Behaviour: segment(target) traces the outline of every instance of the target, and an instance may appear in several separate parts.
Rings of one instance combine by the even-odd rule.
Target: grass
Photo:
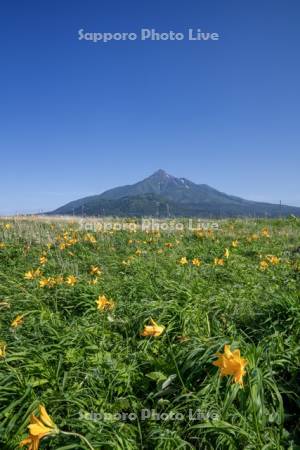
[[[138,227],[136,233],[125,230],[98,232],[81,230],[79,222],[51,220],[8,219],[0,221],[0,341],[7,351],[0,358],[0,449],[14,450],[26,436],[31,414],[38,411],[38,405],[43,403],[59,428],[82,435],[94,449],[159,450],[190,449],[254,449],[300,449],[300,318],[299,295],[300,261],[299,237],[300,220],[292,217],[278,220],[225,220],[220,222],[219,230],[196,233],[188,230],[176,232],[146,233]],[[231,376],[221,377],[218,368],[212,364],[218,352],[222,352],[225,344],[230,344],[232,349],[239,349],[248,362],[243,387],[234,383]],[[40,449],[89,449],[88,444],[78,436],[61,434],[41,440]],[[140,333],[152,318],[166,327],[160,337],[142,337]],[[96,301],[101,294],[115,303],[112,310],[98,310]],[[24,273],[38,269],[42,272],[31,280],[24,279]],[[22,323],[14,329],[11,324],[18,314],[23,316]],[[91,265],[100,268],[102,274],[91,274]],[[65,282],[70,275],[77,277],[74,285]],[[50,284],[40,288],[40,280],[49,278]],[[201,266],[192,265],[193,257],[201,260]],[[214,265],[215,258],[223,259],[224,265]],[[187,257],[188,264],[180,265],[181,257]],[[224,257],[225,248],[229,248],[229,258]],[[41,265],[40,256],[46,256],[46,262]],[[261,267],[261,261],[266,261],[266,267]],[[232,241],[238,241],[235,248]]]

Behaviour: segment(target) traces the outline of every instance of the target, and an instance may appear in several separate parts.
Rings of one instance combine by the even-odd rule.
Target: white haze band
[[[94,43],[99,42],[107,43],[111,41],[133,41],[137,40],[146,41],[180,41],[184,40],[195,41],[218,41],[220,37],[219,33],[213,32],[205,32],[198,28],[196,29],[188,28],[187,33],[177,32],[170,30],[166,32],[158,32],[156,29],[142,28],[139,34],[134,32],[117,32],[113,33],[109,32],[88,32],[83,29],[78,30],[78,40],[82,40],[94,42]]]

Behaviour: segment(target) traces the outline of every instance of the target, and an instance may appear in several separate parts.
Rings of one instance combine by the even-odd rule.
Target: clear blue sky
[[[1,158],[0,195],[0,214],[53,209],[71,200],[116,186],[135,182],[161,167],[172,174],[210,185],[225,192],[256,200],[281,201],[300,206],[299,178],[300,158],[300,80],[299,39],[300,0],[188,0],[42,0],[10,0],[1,4],[0,83],[1,89],[0,112],[0,144]],[[138,32],[142,27],[155,28],[160,32],[172,30],[186,33],[188,28],[200,28],[204,31],[220,33],[221,39],[215,42],[168,41],[164,42],[145,41],[94,43],[78,40],[78,29],[96,32]]]

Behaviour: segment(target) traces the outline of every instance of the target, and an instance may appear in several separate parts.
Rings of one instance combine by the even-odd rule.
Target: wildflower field
[[[203,450],[228,449],[300,449],[300,314],[299,295],[300,265],[300,220],[292,217],[278,220],[222,220],[218,229],[149,232],[136,230],[86,231],[75,221],[12,218],[0,221],[0,450],[79,449],[154,450],[199,449]]]

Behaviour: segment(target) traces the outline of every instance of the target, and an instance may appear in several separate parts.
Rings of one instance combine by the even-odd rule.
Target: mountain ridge
[[[105,216],[109,215],[124,216],[150,216],[154,215],[159,217],[182,216],[187,215],[197,217],[238,217],[242,216],[259,217],[275,217],[291,215],[300,216],[300,208],[296,207],[248,200],[219,191],[206,184],[197,184],[185,178],[179,178],[169,174],[160,168],[151,175],[136,183],[113,188],[99,194],[82,198],[68,203],[48,214],[61,215],[78,215]]]

